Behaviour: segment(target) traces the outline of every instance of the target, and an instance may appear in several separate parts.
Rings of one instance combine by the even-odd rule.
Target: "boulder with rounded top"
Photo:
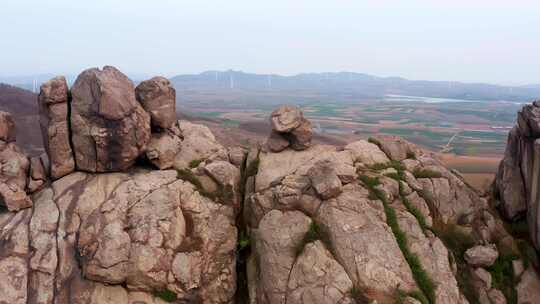
[[[72,139],[77,169],[92,172],[102,172],[123,171],[132,166],[138,156],[145,151],[150,137],[150,117],[136,100],[133,83],[123,74],[114,67],[106,66],[101,70],[96,68],[88,69],[80,74],[72,88],[71,118]]]
[[[135,89],[137,99],[146,111],[150,114],[152,126],[164,129],[170,128],[176,121],[176,91],[167,78],[157,76],[142,82]]]

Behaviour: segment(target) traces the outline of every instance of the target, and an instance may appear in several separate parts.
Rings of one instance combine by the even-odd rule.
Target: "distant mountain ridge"
[[[523,102],[540,98],[540,85],[516,86],[507,86],[479,83],[468,83],[449,81],[410,80],[399,77],[380,77],[367,74],[350,72],[305,73],[289,76],[285,76],[274,74],[260,74],[248,73],[240,71],[229,70],[227,71],[208,71],[196,74],[177,75],[170,78],[174,85],[179,89],[217,90],[232,89],[249,91],[270,90],[309,90],[328,93],[337,92],[341,94],[348,94],[354,97],[382,97],[389,94],[445,98],[451,98],[477,100],[502,100]]]

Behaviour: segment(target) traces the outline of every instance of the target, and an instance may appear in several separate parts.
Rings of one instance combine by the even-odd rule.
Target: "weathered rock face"
[[[0,141],[3,141],[8,143],[16,140],[16,133],[15,124],[12,117],[9,113],[2,111],[0,111]]]
[[[135,89],[137,99],[146,111],[150,114],[152,126],[163,129],[167,129],[173,126],[176,121],[176,93],[169,80],[163,77],[155,77],[151,79],[141,82]]]
[[[282,151],[288,147],[298,151],[304,150],[310,147],[313,134],[311,122],[303,117],[303,114],[299,108],[292,106],[282,106],[272,112],[270,119],[272,130],[270,135],[266,143],[266,147],[273,152],[278,152]]]
[[[27,181],[27,175],[29,171],[30,163],[27,157],[22,152],[14,142],[6,144],[7,143],[0,142],[0,205],[4,205],[9,211],[15,211],[32,206],[32,200],[26,195]]]
[[[537,250],[540,250],[540,218],[539,214],[540,196],[540,190],[538,187],[540,180],[540,103],[537,101],[523,107],[518,114],[516,126],[509,132],[506,151],[503,159],[500,164],[496,179],[496,192],[500,201],[500,207],[505,217],[509,220],[518,220],[526,212],[530,236]]]
[[[135,303],[130,301],[146,299],[147,303],[163,303],[152,295],[158,291],[169,290],[181,301],[190,302],[197,300],[203,303],[231,303],[235,289],[235,250],[236,246],[235,207],[218,203],[200,194],[193,184],[178,178],[175,171],[148,171],[139,169],[131,173],[87,174],[76,171],[34,195],[35,205],[33,212],[29,210],[0,214],[0,275],[10,280],[1,280],[0,298],[15,303]]]
[[[251,232],[253,251],[247,270],[251,303],[347,303],[364,298],[382,303],[395,303],[397,289],[402,293],[423,294],[433,303],[458,304],[469,303],[458,281],[458,271],[472,272],[478,266],[487,266],[481,263],[472,267],[463,262],[463,254],[446,247],[449,231],[459,238],[463,231],[478,244],[510,237],[503,233],[502,225],[493,218],[487,201],[465,183],[460,175],[447,169],[437,160],[404,140],[389,143],[353,142],[340,151],[336,147],[316,145],[301,151],[287,149],[278,153],[266,148],[250,152],[246,165],[257,164],[256,174],[247,177],[244,218]],[[484,289],[486,299],[500,300],[500,291],[490,287]],[[324,262],[325,268],[312,261],[305,267],[305,259],[312,255]],[[406,303],[421,303],[414,298],[400,299]],[[456,269],[456,254],[460,254],[460,270]],[[327,277],[333,277],[334,284],[329,283]],[[429,280],[434,285],[426,286]]]
[[[69,119],[68,115],[69,111],[68,88],[67,83],[64,77],[60,76],[48,81],[41,86],[38,100],[40,116],[40,123],[43,140],[46,151],[49,157],[50,170],[50,174],[53,179],[57,179],[74,171],[75,165],[72,149],[70,144]]]
[[[87,70],[80,74],[72,88],[71,119],[72,140],[77,170],[92,172],[106,172],[127,170],[132,165],[140,154],[146,150],[146,146],[150,138],[150,117],[136,100],[133,83],[123,74],[113,67],[107,66],[100,70],[95,68]]]

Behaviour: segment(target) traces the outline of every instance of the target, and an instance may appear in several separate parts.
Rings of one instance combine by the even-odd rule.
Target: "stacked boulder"
[[[0,112],[0,206],[3,206],[10,211],[17,211],[32,206],[32,201],[28,194],[37,191],[45,184],[46,180],[42,160],[38,157],[28,158],[16,144],[15,125],[14,121],[10,114],[5,112]]]
[[[48,157],[28,159],[15,145],[15,131],[12,116],[0,111],[0,201],[10,212],[0,211],[0,303],[82,303],[157,304],[174,299],[182,303],[232,303],[235,294],[237,229],[235,222],[240,202],[240,168],[244,165],[245,152],[240,149],[227,149],[219,144],[207,127],[176,119],[175,92],[168,80],[159,76],[143,82],[136,87],[128,78],[114,67],[86,70],[80,74],[70,91],[64,77],[56,77],[43,84],[38,98],[42,133]],[[161,170],[153,170],[145,163],[145,159]],[[46,186],[47,176],[53,181]]]
[[[298,107],[290,106],[282,106],[272,112],[270,119],[272,130],[268,139],[267,138],[266,147],[273,152],[280,152],[289,147],[298,151],[304,150],[310,147],[313,134],[313,131],[311,122],[303,117],[303,113]]]

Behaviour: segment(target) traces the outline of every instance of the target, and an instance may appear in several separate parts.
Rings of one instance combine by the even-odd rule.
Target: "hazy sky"
[[[414,79],[478,81],[509,84],[540,83],[540,0],[399,0],[348,1],[330,0],[271,0],[267,1],[205,0],[0,0],[0,76],[9,76],[42,73],[78,73],[84,68],[111,64],[131,74],[160,74],[168,76],[176,74],[195,73],[211,69],[231,69],[262,73],[294,74],[299,72],[352,71],[385,76],[401,76]]]

